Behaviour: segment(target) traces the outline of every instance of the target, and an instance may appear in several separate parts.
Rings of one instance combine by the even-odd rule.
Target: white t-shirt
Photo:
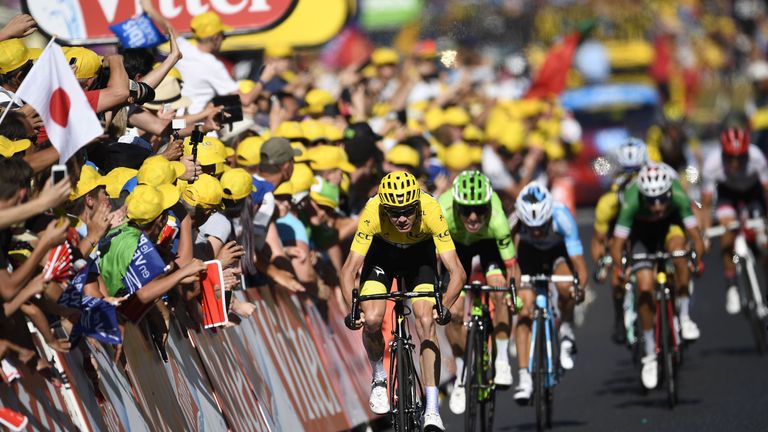
[[[196,114],[203,110],[208,102],[216,95],[225,95],[234,93],[238,91],[238,84],[231,76],[221,61],[212,54],[203,52],[184,38],[178,37],[177,42],[183,57],[176,65],[183,79],[182,95],[190,98],[193,102],[188,109],[189,114]]]
[[[758,182],[764,185],[768,184],[768,162],[760,149],[752,143],[749,148],[747,168],[742,171],[734,174],[727,174],[723,164],[722,153],[719,149],[711,151],[705,160],[702,172],[702,193],[713,194],[716,190],[718,184],[722,184],[729,189],[736,192],[744,192],[748,190]]]

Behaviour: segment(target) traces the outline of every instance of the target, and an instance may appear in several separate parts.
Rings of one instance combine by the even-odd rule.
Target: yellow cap
[[[391,65],[396,65],[399,61],[399,54],[394,49],[390,48],[378,48],[371,54],[371,63],[376,66]]]
[[[268,44],[265,48],[265,56],[269,58],[285,58],[293,56],[293,49],[289,44],[277,42],[273,42]]]
[[[223,198],[231,200],[239,200],[248,196],[251,192],[255,191],[255,187],[253,185],[253,177],[245,170],[241,168],[234,168],[225,172],[221,177],[220,181],[223,192]]]
[[[236,152],[236,161],[239,166],[251,166],[258,165],[260,161],[260,149],[264,139],[259,136],[250,136],[242,140],[238,145]]]
[[[326,138],[331,142],[342,141],[344,138],[344,132],[342,128],[340,128],[333,124],[325,123],[324,127]]]
[[[307,149],[302,142],[296,141],[292,141],[290,144],[294,150],[298,150],[302,153],[294,157],[294,162],[309,162],[309,154]]]
[[[30,54],[25,44],[21,39],[13,38],[0,42],[0,74],[5,74],[15,70],[27,63],[30,59]]]
[[[482,162],[482,156],[483,150],[482,146],[478,146],[474,145],[475,146],[470,146],[470,160],[472,164],[481,164]]]
[[[293,194],[293,186],[292,182],[289,180],[282,183],[273,191],[273,195],[275,196],[286,195],[292,196]]]
[[[43,49],[41,48],[28,47],[27,49],[29,56],[31,60],[35,61],[39,58],[42,53]]]
[[[105,176],[106,190],[109,197],[115,199],[119,198],[121,190],[128,180],[137,175],[138,170],[125,167],[116,167]]]
[[[455,126],[462,127],[467,125],[470,121],[470,117],[468,113],[464,109],[460,107],[454,106],[446,109],[444,113],[444,119],[445,123]]]
[[[76,70],[75,74],[78,79],[88,79],[96,76],[102,64],[102,57],[91,50],[80,46],[64,47],[63,52],[66,59],[69,63],[74,57],[76,60]]]
[[[500,135],[499,142],[502,146],[506,148],[509,152],[514,153],[519,151],[524,147],[525,131],[525,126],[519,121],[513,120],[507,122],[504,126]]]
[[[137,185],[126,199],[127,209],[127,214],[129,219],[141,225],[149,223],[155,220],[165,210],[171,207],[179,201],[179,192],[177,188],[169,184],[165,184],[158,187],[147,185]]]
[[[453,171],[462,171],[468,168],[472,164],[471,155],[471,150],[468,144],[461,142],[456,142],[448,147],[445,152],[445,158],[444,162],[447,168]]]
[[[181,82],[183,82],[182,76],[180,72],[177,68],[173,67],[172,67],[166,76],[169,76],[174,78]],[[158,62],[154,62],[153,69],[158,67],[162,63]]]
[[[25,150],[31,146],[31,141],[28,139],[15,140],[11,140],[4,136],[0,135],[0,155],[6,158],[9,158],[16,154]]]
[[[330,92],[322,89],[311,89],[305,97],[305,101],[307,104],[307,111],[312,114],[317,114],[322,113],[326,105],[332,104],[334,101],[334,99]]]
[[[389,162],[395,165],[408,166],[415,168],[419,166],[420,156],[417,150],[410,146],[405,144],[398,144],[393,147],[386,155],[385,159]]]
[[[438,107],[433,107],[428,110],[424,115],[424,119],[426,127],[429,131],[433,131],[437,129],[445,123],[444,112]]]
[[[104,177],[99,174],[96,169],[89,165],[84,165],[81,170],[80,177],[75,187],[70,194],[69,200],[73,201],[79,198],[98,187],[106,185],[106,181]]]
[[[272,136],[282,137],[292,141],[298,139],[305,139],[303,132],[301,124],[297,122],[293,121],[285,121],[280,124],[274,132]]]
[[[190,27],[195,37],[199,39],[203,39],[232,29],[232,27],[224,25],[221,21],[219,15],[212,11],[209,11],[193,17],[190,23]]]
[[[319,145],[308,150],[308,156],[312,170],[318,171],[334,169],[339,169],[350,173],[355,171],[356,167],[348,161],[347,155],[343,148],[337,146],[325,145]]]
[[[314,174],[310,167],[303,163],[296,163],[294,167],[293,173],[290,179],[294,194],[308,191],[315,182]]]
[[[324,125],[320,122],[316,120],[310,119],[305,119],[300,123],[304,138],[311,142],[322,140],[328,140],[325,136],[325,130]]]
[[[182,163],[177,161],[168,161],[163,155],[156,155],[146,159],[136,174],[138,184],[148,184],[154,186],[173,183],[176,179],[184,173],[186,169]]]
[[[248,79],[245,79],[238,81],[238,87],[240,91],[240,92],[245,94],[250,93],[253,88],[254,88],[256,84],[253,80]]]
[[[483,141],[485,138],[482,130],[473,124],[469,124],[463,129],[462,136],[463,140],[468,141]]]
[[[213,176],[206,174],[201,174],[194,183],[188,184],[182,195],[183,199],[189,204],[193,206],[205,209],[209,209],[220,208],[224,192],[221,183]]]
[[[234,155],[234,150],[226,146],[217,138],[210,136],[205,136],[202,142],[198,144],[197,153],[197,160],[200,165],[213,165],[224,162],[228,157]],[[184,142],[184,155],[192,155],[192,145],[189,137],[187,137]]]

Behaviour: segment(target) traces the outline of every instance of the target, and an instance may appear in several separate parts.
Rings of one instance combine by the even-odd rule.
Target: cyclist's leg
[[[623,344],[626,340],[626,330],[624,326],[624,307],[625,289],[624,284],[620,275],[618,272],[610,272],[610,284],[612,288],[612,295],[614,310],[614,321],[612,338],[616,343]],[[615,263],[616,267],[621,264]],[[609,244],[613,239],[609,239]]]
[[[720,238],[720,249],[726,285],[726,287],[736,286],[736,268],[733,260],[734,242],[736,233],[727,229]],[[731,198],[728,190],[720,186],[718,188],[718,201],[715,214],[719,224],[725,226],[737,219],[737,214],[735,204]]]
[[[463,290],[458,299],[451,308],[452,320],[445,328],[446,332],[446,336],[450,344],[453,355],[456,362],[457,377],[460,375],[463,364],[463,358],[466,340],[466,328],[464,327],[465,309],[465,294]],[[457,253],[467,276],[471,275],[472,271],[471,267],[474,254],[473,248],[457,242],[455,244]]]
[[[526,285],[518,287],[518,296],[524,305],[517,315],[517,322],[515,328],[515,341],[517,349],[519,372],[514,398],[522,403],[526,402],[530,397],[533,390],[533,384],[528,366],[530,354],[531,334],[535,294],[531,286]],[[521,274],[535,275],[545,270],[543,261],[540,256],[541,252],[524,241],[519,241],[517,247],[518,262]]]
[[[558,307],[560,311],[560,319],[558,325],[558,332],[560,340],[560,358],[561,366],[566,370],[571,370],[574,366],[576,349],[574,327],[574,310],[576,302],[571,293],[573,283],[556,283],[555,285],[558,292]],[[569,260],[565,257],[567,254],[563,247],[559,254],[560,256],[554,261],[552,275],[571,276],[573,273]]]
[[[677,305],[681,331],[683,339],[688,340],[694,340],[699,338],[700,332],[697,326],[690,316],[690,296],[689,287],[690,275],[689,262],[687,257],[672,258],[675,271],[675,280],[677,291],[676,303]],[[678,225],[671,225],[666,238],[666,247],[669,252],[685,251],[687,247],[687,242],[683,229]]]
[[[654,331],[655,307],[653,294],[655,281],[653,268],[654,264],[651,260],[635,261],[631,269],[634,273],[637,295],[636,306],[643,334],[643,344],[645,358],[655,358],[656,347]],[[657,240],[658,234],[650,231],[640,224],[635,224],[641,226],[633,227],[633,232],[630,238],[630,254],[652,253],[657,251],[657,244],[661,243],[663,239]]]
[[[494,381],[499,385],[510,386],[513,380],[509,359],[510,327],[510,312],[505,293],[501,292],[495,292],[490,295],[494,308],[493,312],[494,336],[496,348],[495,364],[496,372]],[[507,279],[504,272],[505,268],[495,240],[487,239],[476,243],[481,262],[481,266],[486,276],[487,285],[501,287],[506,285]]]
[[[436,325],[433,314],[435,302],[434,298],[418,298],[412,300],[412,307],[415,317],[416,329],[420,342],[420,361],[422,381],[425,387],[426,399],[425,415],[429,413],[439,416],[438,385],[440,381],[440,371],[441,358],[436,329]],[[435,287],[437,259],[434,243],[429,240],[410,247],[400,257],[402,264],[406,266],[403,273],[407,286],[418,292],[433,292]]]

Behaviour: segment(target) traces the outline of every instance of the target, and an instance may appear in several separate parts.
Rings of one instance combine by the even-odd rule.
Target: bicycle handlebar
[[[356,324],[360,317],[360,312],[359,307],[360,303],[367,301],[380,300],[390,300],[395,301],[418,298],[435,298],[435,308],[438,314],[436,322],[441,325],[446,325],[451,319],[451,314],[449,310],[442,305],[442,292],[439,287],[435,287],[435,291],[431,292],[409,292],[397,291],[389,293],[365,295],[361,296],[357,288],[352,290],[352,305],[350,314],[345,317],[345,325],[352,330],[356,330],[361,327]]]
[[[725,226],[723,225],[714,226],[709,228],[704,231],[704,237],[711,238],[721,236],[727,231],[732,231],[739,230],[742,226],[742,222],[737,220],[731,222]],[[766,225],[764,218],[753,218],[751,219],[747,219],[743,224],[746,229],[755,230],[764,230]]]
[[[549,275],[540,274],[536,275],[521,275],[521,283],[525,283],[527,284],[539,282],[567,283],[571,283],[578,284],[578,278],[572,275]]]
[[[510,292],[514,289],[512,287],[490,286],[490,285],[483,284],[478,281],[474,281],[469,284],[463,286],[462,290],[467,291],[495,292]]]
[[[650,260],[675,258],[688,257],[692,259],[696,259],[696,252],[688,250],[683,251],[678,250],[671,252],[663,251],[659,251],[652,253],[636,253],[629,255],[629,256],[632,261],[645,260]]]

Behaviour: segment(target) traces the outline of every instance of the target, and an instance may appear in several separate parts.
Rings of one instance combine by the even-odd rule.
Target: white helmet
[[[645,142],[637,138],[629,137],[620,145],[617,151],[617,160],[623,169],[637,169],[647,162],[647,147]]]
[[[533,227],[541,226],[548,222],[552,216],[553,204],[553,199],[551,193],[544,185],[534,181],[525,186],[518,196],[515,206],[517,216],[525,225]]]
[[[668,192],[671,188],[675,177],[673,169],[664,163],[649,162],[640,169],[636,181],[642,195],[649,197],[657,197]]]

